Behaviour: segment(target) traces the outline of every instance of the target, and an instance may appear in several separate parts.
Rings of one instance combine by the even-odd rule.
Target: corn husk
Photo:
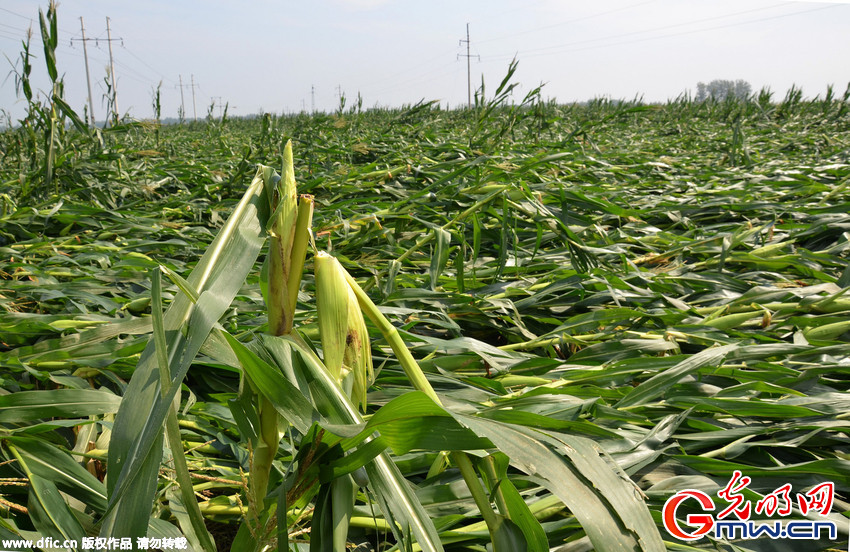
[[[351,378],[351,396],[354,402],[365,408],[367,391],[374,379],[371,354],[371,347],[365,321],[353,291],[348,284],[345,271],[337,259],[321,251],[315,256],[316,297],[320,337],[322,345],[324,363],[330,374],[342,385],[344,380]]]

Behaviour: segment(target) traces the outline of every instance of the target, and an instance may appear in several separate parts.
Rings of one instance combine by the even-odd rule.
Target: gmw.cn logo
[[[729,504],[718,513],[716,503],[708,493],[694,489],[679,490],[665,502],[662,512],[664,529],[672,536],[683,541],[696,541],[708,535],[718,539],[821,539],[838,540],[838,527],[835,521],[828,519],[833,506],[835,487],[834,482],[826,482],[815,486],[804,493],[797,493],[792,497],[792,484],[784,484],[754,503],[745,498],[742,492],[751,482],[751,478],[736,469],[726,486],[717,493],[717,497]],[[677,511],[683,503],[704,513],[690,513],[684,517],[684,525],[677,517]],[[797,514],[797,519],[787,519],[793,514]],[[759,520],[750,519],[754,514]],[[806,515],[807,519],[798,519]]]

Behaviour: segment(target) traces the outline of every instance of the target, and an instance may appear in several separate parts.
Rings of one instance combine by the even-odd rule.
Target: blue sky
[[[114,2],[105,0],[62,0],[59,5],[60,46],[57,55],[60,71],[65,76],[67,101],[81,111],[86,99],[83,54],[80,38],[80,16],[84,18],[88,38],[106,38],[106,17],[110,16],[114,45],[119,109],[137,118],[152,117],[151,92],[162,81],[163,116],[175,116],[180,102],[179,75],[187,86],[194,75],[197,113],[202,118],[214,98],[230,103],[233,114],[311,110],[336,110],[342,91],[349,107],[360,92],[364,106],[396,106],[426,99],[456,106],[467,102],[467,74],[464,37],[470,23],[473,88],[480,85],[482,76],[492,92],[515,55],[520,63],[515,77],[519,97],[544,82],[543,95],[567,102],[604,97],[665,101],[713,79],[745,79],[756,89],[769,86],[780,98],[792,84],[802,88],[806,97],[822,96],[830,83],[840,95],[850,80],[850,1],[703,0],[511,1],[504,0],[414,1],[356,0],[227,2],[216,0]],[[0,52],[14,62],[19,56],[21,39],[33,19],[36,87],[44,89],[47,82],[37,30],[37,9],[48,4],[29,0],[0,0]],[[104,119],[103,86],[108,55],[105,42],[88,43],[96,119]],[[10,62],[0,58],[0,107],[19,119],[24,106],[16,100]],[[187,115],[192,116],[191,89],[183,88]]]

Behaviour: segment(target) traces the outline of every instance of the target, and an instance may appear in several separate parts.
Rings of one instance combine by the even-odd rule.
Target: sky
[[[61,0],[58,4],[59,30],[58,67],[64,77],[66,100],[81,114],[87,99],[80,17],[85,26],[87,41],[96,121],[105,119],[105,80],[109,59],[106,17],[111,29],[119,113],[141,119],[153,117],[152,97],[160,82],[162,117],[176,117],[182,102],[187,117],[204,117],[212,104],[228,104],[230,115],[337,110],[343,95],[348,110],[360,94],[363,108],[398,106],[434,99],[451,108],[466,104],[468,96],[466,31],[469,25],[469,63],[473,91],[483,83],[491,95],[515,58],[519,64],[514,76],[516,101],[541,84],[543,97],[565,103],[602,97],[662,102],[696,90],[697,83],[716,79],[747,80],[756,91],[767,86],[780,100],[792,85],[802,88],[805,97],[823,96],[830,84],[840,96],[850,81],[850,0],[815,1],[739,0],[528,0],[417,0],[327,0],[305,1],[140,0],[132,3],[103,0]],[[38,28],[38,9],[47,10],[47,3],[30,0],[0,0],[0,109],[15,121],[24,115],[26,104],[16,96],[13,63],[20,67],[21,42],[32,23],[34,35],[32,40],[34,87],[42,92],[49,86]]]

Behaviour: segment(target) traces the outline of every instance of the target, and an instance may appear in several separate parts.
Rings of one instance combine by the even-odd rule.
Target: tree
[[[704,101],[710,99],[718,101],[723,101],[728,98],[747,99],[751,93],[752,89],[751,85],[745,80],[739,79],[735,81],[716,79],[706,84],[700,81],[697,85],[696,101]]]

